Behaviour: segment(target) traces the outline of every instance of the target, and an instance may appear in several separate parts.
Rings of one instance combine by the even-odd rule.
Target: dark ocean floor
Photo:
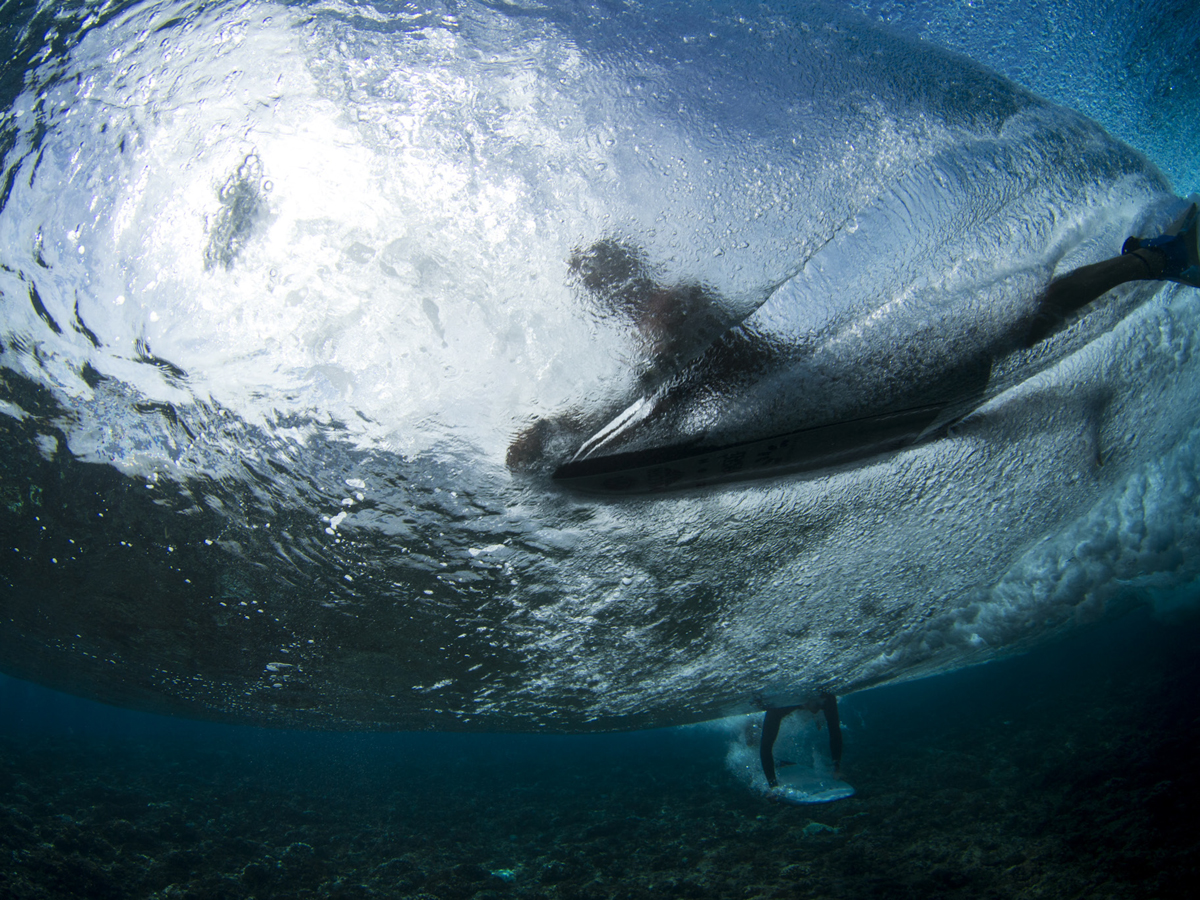
[[[742,786],[724,766],[728,736],[702,728],[592,737],[405,735],[307,735],[183,722],[99,707],[9,680],[0,687],[0,896],[7,898],[501,898],[827,897],[832,898],[1194,898],[1200,879],[1200,658],[1197,623],[1165,627],[1139,614],[1028,656],[927,681],[864,693],[842,701],[846,738],[845,775],[859,794],[831,805],[800,807],[771,803]]]

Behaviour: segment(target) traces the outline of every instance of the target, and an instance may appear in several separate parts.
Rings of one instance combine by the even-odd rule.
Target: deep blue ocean
[[[1139,612],[1021,657],[920,682],[864,692],[843,700],[844,775],[859,791],[852,799],[805,807],[768,802],[742,785],[724,766],[729,734],[700,727],[590,736],[314,733],[207,724],[115,709],[7,678],[0,685],[2,779],[0,783],[0,892],[9,897],[449,897],[962,897],[1188,898],[1200,859],[1200,783],[1193,763],[1200,740],[1198,624],[1166,625]]]
[[[264,900],[268,898],[369,898],[581,900],[661,898],[1099,898],[1125,900],[1188,898],[1200,891],[1200,627],[1194,580],[1129,590],[1110,602],[1115,614],[1066,629],[1023,653],[932,677],[860,691],[841,698],[842,776],[857,792],[833,803],[796,805],[774,801],[739,778],[727,760],[741,736],[729,722],[598,734],[443,733],[438,716],[420,731],[293,730],[204,721],[111,706],[0,673],[0,899]],[[1200,10],[1193,2],[1085,3],[1050,9],[1037,2],[872,2],[842,4],[889,32],[924,40],[982,63],[1033,92],[1084,114],[1155,163],[1180,197],[1200,190]],[[6,128],[21,120],[26,75],[74,51],[73,34],[51,28],[52,5],[0,4],[0,32],[21,53],[0,78]],[[27,671],[40,659],[24,636],[64,588],[58,571],[46,568],[47,593],[40,595],[24,550],[34,539],[16,525],[4,532],[2,629],[9,629],[21,658],[0,659],[0,670]],[[230,266],[258,213],[233,180],[222,186],[224,245],[207,244],[206,264]],[[312,8],[371,32],[382,16],[453,16],[457,4],[330,4]],[[152,707],[150,680],[90,690],[84,663],[42,679]],[[0,419],[6,439],[46,412],[0,380]],[[39,502],[18,476],[0,465],[0,499],[15,523]],[[339,587],[358,547],[351,538],[327,559],[294,554]],[[337,488],[349,496],[322,521],[321,534],[337,540],[359,484],[338,474]],[[71,4],[81,32],[114,15],[107,4]],[[132,659],[139,643],[108,633],[103,609],[86,625]],[[111,464],[133,483],[153,487],[133,449]],[[256,471],[249,490],[266,508],[277,501],[268,477]],[[12,358],[29,350],[17,335],[0,348],[3,372],[20,370]],[[250,576],[233,572],[224,598],[252,596]],[[159,528],[148,517],[110,525],[113,536]],[[112,553],[109,580],[145,578]],[[516,18],[537,11],[536,3],[487,3]],[[288,662],[270,662],[268,690],[283,689]],[[64,331],[37,299],[38,327]],[[30,21],[48,29],[44,50],[24,30]],[[588,6],[591,15],[643,5],[612,2]],[[175,377],[142,343],[137,358]],[[44,472],[60,445],[43,433]],[[17,155],[11,129],[5,133],[6,172]],[[99,347],[75,305],[76,331]],[[1191,566],[1181,541],[1175,569]],[[242,528],[259,514],[248,499]],[[114,623],[138,618],[114,607]],[[176,570],[147,564],[165,580]],[[70,497],[67,481],[47,492]],[[341,390],[332,374],[320,390]],[[113,509],[127,503],[113,488]]]

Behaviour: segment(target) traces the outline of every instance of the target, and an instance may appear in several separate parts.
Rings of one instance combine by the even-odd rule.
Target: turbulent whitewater
[[[1158,233],[1184,208],[1154,165],[1077,113],[1042,100],[972,62],[821,4],[403,3],[33,4],[10,14],[0,129],[0,441],[0,669],[98,699],[163,711],[298,727],[591,730],[691,722],[976,664],[1141,602],[1184,603],[1200,574],[1195,290],[1151,283],[1117,290],[1032,350],[1010,342],[1052,276],[1116,254],[1127,235]],[[596,430],[687,366],[737,323],[765,320],[800,362],[751,404],[719,378],[698,385],[670,434],[768,432],[870,390],[917,384],[986,348],[993,365],[979,406],[924,442],[829,469],[644,496],[608,497],[573,491],[550,477]]]

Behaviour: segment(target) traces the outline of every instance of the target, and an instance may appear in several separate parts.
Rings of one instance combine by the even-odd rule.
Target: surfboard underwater
[[[738,428],[734,433],[719,420],[697,429],[695,415],[672,408],[696,404],[697,385],[712,382],[714,370],[729,375],[728,345],[757,343],[769,347],[773,342],[768,326],[753,324],[754,317],[717,341],[700,359],[649,396],[644,396],[580,446],[575,456],[554,471],[555,481],[580,490],[614,494],[645,493],[705,486],[745,478],[817,471],[866,459],[944,435],[955,424],[1009,385],[989,383],[996,358],[1038,345],[1080,311],[1120,286],[1136,281],[1168,281],[1200,288],[1200,204],[1194,196],[1160,236],[1127,239],[1120,255],[1055,277],[1043,292],[1032,315],[1022,317],[991,347],[975,346],[964,360],[947,359],[947,370],[938,379],[912,378],[902,389],[885,392],[881,408],[871,409],[862,401],[873,392],[859,383],[841,410],[821,393],[823,409],[804,408],[804,401],[790,401],[787,415],[779,416],[781,381],[792,397],[796,383],[821,380],[811,361],[800,354],[761,353],[760,369],[736,403]],[[762,401],[762,384],[770,385],[767,410],[754,410]],[[878,367],[868,356],[854,369],[862,373]],[[653,433],[651,446],[638,448],[641,430]],[[675,433],[662,420],[687,423]],[[782,434],[778,429],[803,423],[808,426]]]
[[[739,781],[752,790],[774,801],[798,805],[822,804],[849,798],[855,794],[855,789],[835,774],[828,755],[824,748],[827,739],[811,716],[800,714],[785,720],[776,748],[786,759],[778,760],[775,775],[777,783],[773,786],[768,784],[759,762],[759,750],[757,746],[757,717],[733,717],[721,724],[732,734],[726,754],[726,766]]]
[[[806,770],[785,769],[780,773],[778,786],[771,790],[771,796],[783,802],[799,805],[826,803],[848,798],[854,795],[855,791],[850,785],[837,779],[816,775]]]
[[[834,3],[629,5],[457,3],[453,10],[377,4],[168,3],[26,8],[24,26],[7,31],[0,239],[0,529],[0,669],[103,701],[186,715],[303,728],[591,731],[679,724],[784,706],[987,661],[1153,598],[1191,596],[1200,577],[1195,288],[1161,281],[1121,285],[1032,347],[1014,340],[1054,277],[1114,256],[1128,237],[1160,235],[1187,207],[1152,163],[1081,115],[1042,99],[965,58],[894,33]],[[649,461],[666,446],[707,471],[682,490],[582,492],[553,477],[565,467],[627,453]],[[825,450],[790,445],[765,478],[742,479],[762,441],[824,428]]]

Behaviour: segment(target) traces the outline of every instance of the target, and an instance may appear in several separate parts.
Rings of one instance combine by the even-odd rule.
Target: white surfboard
[[[737,716],[722,721],[732,736],[726,759],[727,767],[741,782],[770,799],[798,805],[825,803],[853,796],[856,789],[833,775],[833,767],[826,750],[827,740],[824,731],[817,728],[815,717],[799,711],[784,719],[775,747],[777,787],[769,787],[763,773],[759,754],[757,726],[761,715]],[[802,764],[788,760],[806,760]]]
[[[847,798],[854,795],[855,789],[850,785],[830,775],[823,774],[813,769],[799,766],[789,766],[777,771],[777,786],[773,788],[765,788],[769,797],[784,802],[795,804],[810,804],[825,803]]]

